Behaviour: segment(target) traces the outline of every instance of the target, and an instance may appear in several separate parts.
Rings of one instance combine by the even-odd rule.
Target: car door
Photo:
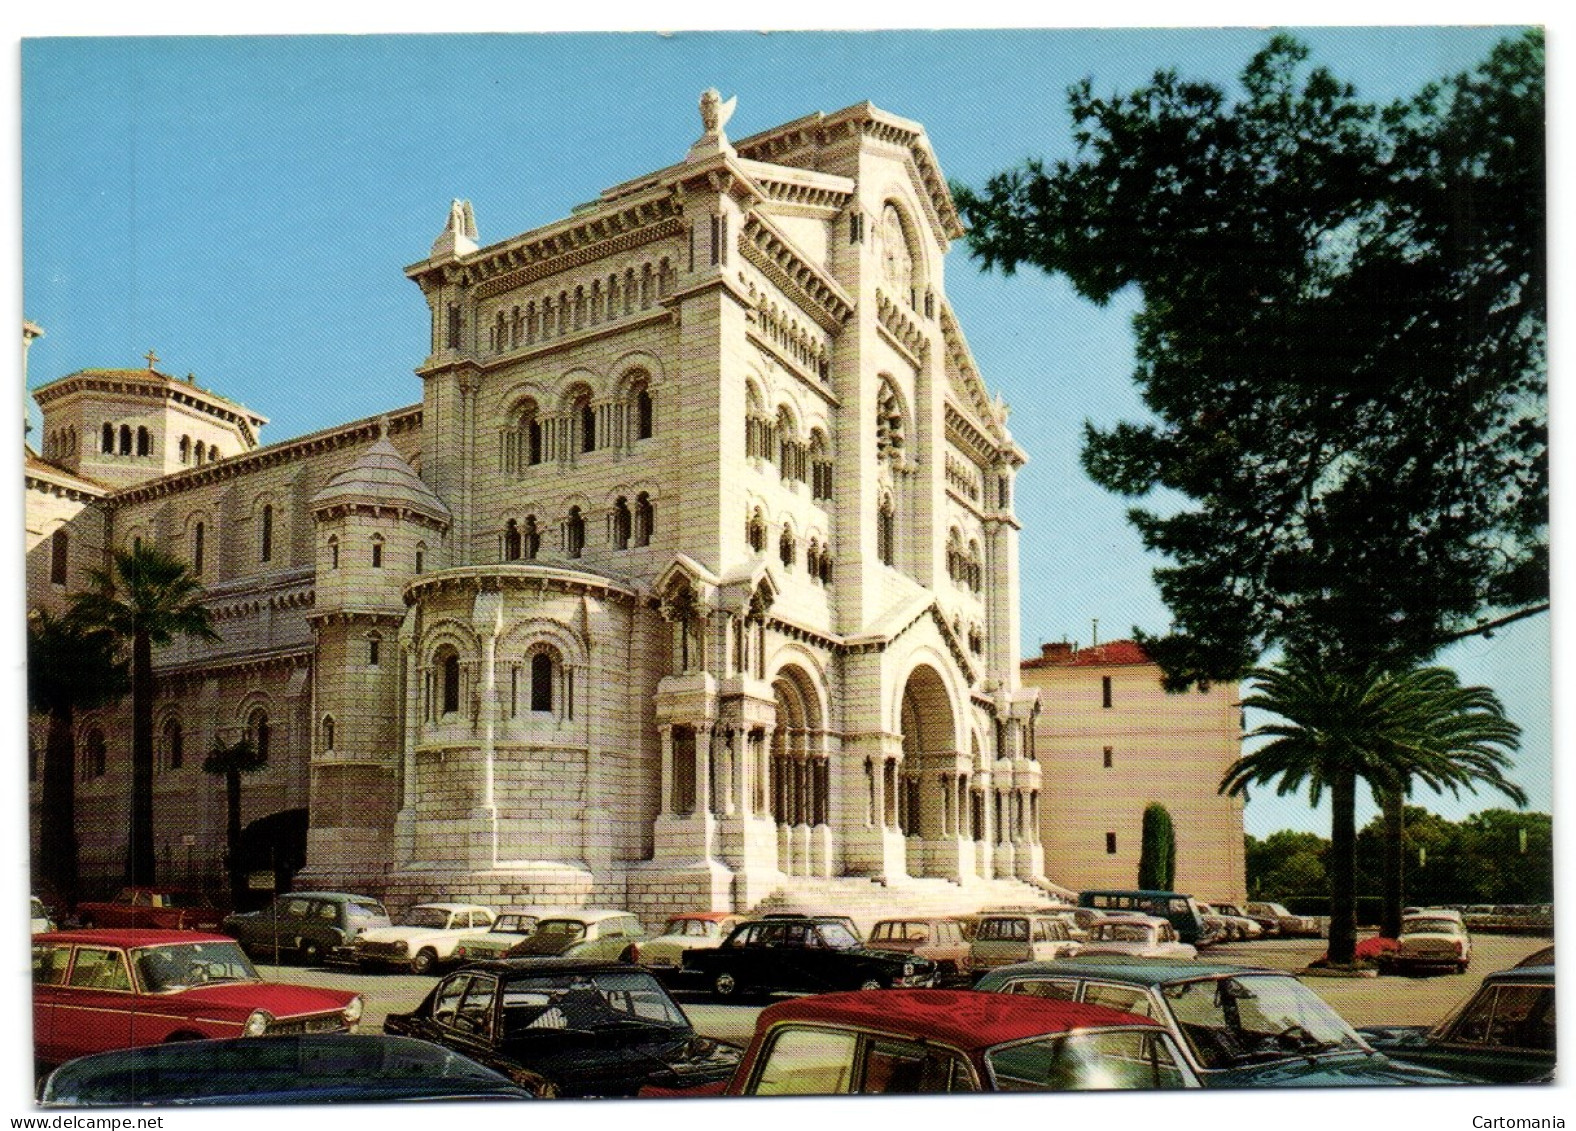
[[[809,1026],[784,1025],[770,1034],[744,1085],[744,1095],[847,1095],[852,1087],[858,1051],[858,1034],[850,1031]]]
[[[54,1006],[52,1021],[52,1042],[64,1058],[128,1047],[131,1042],[131,1027],[135,998],[124,953],[116,947],[77,945],[74,950],[70,969]]]
[[[923,1094],[978,1091],[978,1087],[967,1061],[957,1052],[939,1045],[918,1043],[885,1036],[866,1035],[852,1091],[857,1094]]]
[[[746,944],[737,957],[740,973],[736,975],[742,984],[764,991],[795,988],[794,972],[788,967],[786,948],[787,924],[783,922],[764,922],[757,925]]]
[[[34,944],[32,954],[34,1039],[36,1058],[51,1063],[64,1059],[57,1051],[53,1030],[55,1008],[68,972],[70,957],[70,947],[56,944]]]
[[[1406,1050],[1406,1059],[1496,1082],[1519,1082],[1554,1067],[1555,1002],[1553,986],[1537,984],[1498,984],[1483,987],[1446,1033],[1425,1052]]]

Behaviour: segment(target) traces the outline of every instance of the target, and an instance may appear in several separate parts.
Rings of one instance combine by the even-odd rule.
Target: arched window
[[[113,454],[115,441],[114,428],[111,423],[107,422],[102,426],[101,439],[101,451],[105,454]]]
[[[193,574],[200,576],[204,570],[205,538],[205,524],[199,521],[193,528],[191,553]]]
[[[261,706],[253,709],[248,716],[246,729],[248,738],[259,761],[266,762],[270,751],[271,728],[266,711]]]
[[[553,687],[554,667],[553,656],[545,651],[537,651],[531,658],[531,711],[550,712],[553,708]]]
[[[643,385],[637,389],[635,397],[635,439],[650,439],[654,432],[653,406],[652,398],[648,388]]]
[[[414,572],[418,574],[424,572],[426,546],[424,542],[419,542],[415,548],[414,567]]]
[[[894,294],[910,305],[914,304],[914,257],[908,241],[901,213],[895,204],[889,202],[883,207],[880,235],[883,275]]]
[[[627,549],[630,544],[632,529],[632,515],[625,497],[618,497],[612,511],[612,545],[619,550]]]
[[[766,544],[766,528],[763,517],[758,507],[747,520],[747,541],[751,549],[756,552],[764,551]]]
[[[179,459],[182,464],[186,464],[190,462],[191,452],[191,441],[189,436],[184,435],[180,437],[179,446]]]
[[[515,561],[520,559],[522,550],[521,535],[515,519],[509,519],[506,524],[503,539],[503,557],[505,561]]]
[[[580,557],[584,546],[585,536],[584,519],[578,506],[570,507],[569,514],[564,526],[564,549],[566,556],[573,558]]]
[[[441,714],[451,714],[459,711],[460,697],[460,666],[458,654],[453,648],[446,648],[439,652],[438,663],[441,687]]]
[[[581,452],[593,452],[597,447],[596,424],[596,414],[595,409],[588,397],[584,397],[577,404],[576,410],[579,422],[581,448]]]
[[[337,570],[340,565],[340,549],[338,540],[336,536],[331,536],[328,540],[328,548],[330,556],[330,568]]]
[[[119,454],[124,455],[130,455],[132,452],[132,432],[129,425],[121,425],[119,431]]]
[[[539,554],[541,538],[536,519],[534,515],[527,515],[522,536],[522,550],[525,560],[536,560]]]
[[[584,327],[586,320],[586,300],[583,286],[576,286],[574,294],[573,319],[573,327],[578,330]]]
[[[138,426],[136,434],[136,455],[141,456],[147,456],[152,454],[152,439],[151,434],[145,426]]]
[[[216,461],[220,456],[217,441],[209,446],[207,456],[207,462],[211,463]]]
[[[56,529],[51,538],[50,567],[50,580],[53,585],[67,585],[69,554],[69,534],[63,529]]]
[[[193,449],[193,462],[197,465],[201,465],[205,460],[205,444],[200,440],[195,442]]]
[[[371,633],[367,639],[367,645],[368,667],[380,667],[382,637],[376,633]]]
[[[323,746],[326,751],[331,751],[335,750],[336,733],[335,720],[330,714],[323,717],[322,726]]]
[[[272,557],[273,531],[273,508],[271,504],[265,504],[261,512],[260,557],[261,562],[270,562]]]
[[[904,417],[901,398],[894,384],[888,379],[882,381],[877,403],[876,431],[878,460],[901,463],[905,444]]]
[[[977,540],[970,540],[966,565],[966,571],[969,587],[976,593],[980,592],[982,585],[982,575],[983,571],[980,547]]]
[[[384,555],[384,539],[379,535],[373,535],[371,542],[371,564],[373,568],[382,568]]]
[[[654,530],[654,508],[648,493],[642,491],[637,497],[634,519],[634,542],[637,547],[649,546]]]
[[[819,577],[823,585],[831,586],[833,578],[833,565],[829,545],[823,549],[819,559]]]
[[[184,750],[184,743],[182,727],[178,719],[172,717],[166,720],[161,731],[161,764],[165,770],[178,770],[183,766]]]
[[[809,457],[813,498],[817,500],[830,500],[832,496],[832,466],[827,449],[826,438],[820,430],[812,432],[809,448]]]
[[[106,773],[107,761],[106,745],[103,733],[98,727],[92,727],[84,734],[80,762],[80,779],[86,781],[102,778]]]
[[[779,542],[779,554],[781,562],[786,569],[792,569],[796,554],[796,542],[790,527],[785,525],[782,531]]]
[[[895,518],[891,496],[883,496],[879,506],[877,518],[877,549],[879,561],[891,567],[894,563],[895,529]]]

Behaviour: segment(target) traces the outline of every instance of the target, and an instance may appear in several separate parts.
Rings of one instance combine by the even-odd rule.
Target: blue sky
[[[292,38],[36,39],[23,44],[24,313],[47,331],[31,350],[30,377],[34,387],[85,366],[135,365],[151,347],[165,371],[186,375],[271,417],[263,437],[271,442],[421,398],[412,369],[425,354],[426,305],[400,268],[425,256],[454,196],[472,200],[484,244],[556,219],[607,186],[678,160],[699,131],[695,97],[708,85],[738,97],[733,137],[863,100],[924,123],[946,175],[972,185],[1026,157],[1071,153],[1064,90],[1087,74],[1099,92],[1128,91],[1165,67],[1228,85],[1269,34],[1261,30],[947,32],[396,36]],[[1148,575],[1154,566],[1123,517],[1128,503],[1088,484],[1076,462],[1083,421],[1107,424],[1142,412],[1131,378],[1131,300],[1096,309],[1039,272],[983,276],[958,245],[948,261],[947,289],[987,382],[1012,405],[1011,429],[1032,460],[1020,478],[1024,655],[1063,637],[1088,643],[1096,617],[1101,639],[1165,628],[1167,617]],[[1474,65],[1505,29],[1392,29],[1298,31],[1320,61],[1376,102],[1407,96],[1426,81]],[[1549,624],[1540,617],[1442,655],[1469,682],[1493,685],[1525,733],[1516,773],[1536,809],[1552,809]],[[1257,796],[1248,808],[1248,831],[1329,827],[1303,800]],[[1419,801],[1454,817],[1501,801],[1487,796]]]

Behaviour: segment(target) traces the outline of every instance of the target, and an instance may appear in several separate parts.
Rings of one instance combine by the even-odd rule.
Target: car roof
[[[733,917],[737,917],[739,913],[728,911],[689,911],[672,913],[667,916],[667,921],[682,920],[698,920],[716,922]]]
[[[461,971],[487,971],[501,976],[520,975],[626,972],[645,972],[641,967],[610,960],[596,960],[550,956],[521,956],[519,957],[488,959],[465,964]]]
[[[1168,924],[1169,920],[1159,917],[1139,914],[1125,916],[1109,917],[1109,924],[1098,924],[1115,926],[1134,925],[1156,928]]]
[[[52,943],[101,945],[124,948],[199,942],[235,942],[231,937],[214,933],[179,930],[118,928],[92,928],[41,933],[32,936],[33,943],[48,942]]]
[[[886,923],[922,923],[931,924],[941,922],[960,922],[956,917],[945,915],[930,915],[919,914],[908,916],[895,916],[879,920],[876,926]]]
[[[1555,967],[1551,965],[1512,968],[1489,974],[1483,980],[1484,985],[1523,982],[1533,982],[1553,984],[1555,980]]]
[[[349,893],[320,891],[292,891],[278,893],[275,899],[298,898],[311,898],[335,901],[349,901],[373,903],[381,904],[381,900],[372,896]]]
[[[842,1024],[892,1035],[942,1041],[960,1049],[977,1050],[1028,1037],[1087,1028],[1119,1026],[1161,1027],[1155,1021],[1102,1006],[977,991],[920,989],[823,994],[788,1000],[770,1006],[759,1015],[758,1031],[769,1025],[788,1022]]]
[[[464,903],[433,902],[414,905],[411,910],[422,908],[433,908],[450,912],[461,911],[484,911],[490,914],[495,914],[494,909],[483,905]]]
[[[541,916],[543,920],[554,919],[574,920],[585,922],[598,922],[615,917],[633,917],[633,913],[626,910],[605,908],[568,908],[557,910],[550,914]]]
[[[1109,978],[1149,986],[1193,979],[1248,974],[1293,977],[1289,972],[1269,968],[1185,960],[1169,961],[1117,955],[1092,955],[1049,961],[1029,962],[998,967],[986,976],[994,980],[999,975],[1037,974],[1082,977]]]

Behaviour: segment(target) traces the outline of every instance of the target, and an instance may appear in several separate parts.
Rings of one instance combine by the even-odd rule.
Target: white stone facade
[[[223,833],[222,790],[195,767],[214,740],[265,727],[271,766],[242,787],[247,822],[292,807],[311,812],[303,884],[376,891],[399,903],[434,897],[624,904],[650,920],[675,907],[749,908],[797,884],[869,876],[898,887],[913,876],[973,885],[1008,877],[1044,886],[1039,768],[1027,737],[1038,699],[1019,685],[1016,472],[1025,459],[980,378],[944,293],[943,255],[962,229],[922,127],[863,104],[729,142],[725,109],[707,92],[702,135],[681,163],[610,189],[562,222],[483,246],[469,205],[457,201],[429,257],[405,269],[431,307],[431,352],[419,365],[421,404],[286,443],[256,448],[261,416],[150,369],[74,374],[42,389],[46,462],[81,476],[79,512],[30,530],[30,578],[47,564],[50,523],[71,529],[71,589],[114,548],[149,538],[201,564],[221,642],[177,642],[159,656],[158,736],[180,735],[180,766],[162,748],[157,837],[176,880],[183,855],[211,862]],[[84,866],[112,873],[124,852],[125,722],[112,710],[80,721],[109,745],[106,772],[82,781]],[[220,458],[181,465],[180,436]]]

